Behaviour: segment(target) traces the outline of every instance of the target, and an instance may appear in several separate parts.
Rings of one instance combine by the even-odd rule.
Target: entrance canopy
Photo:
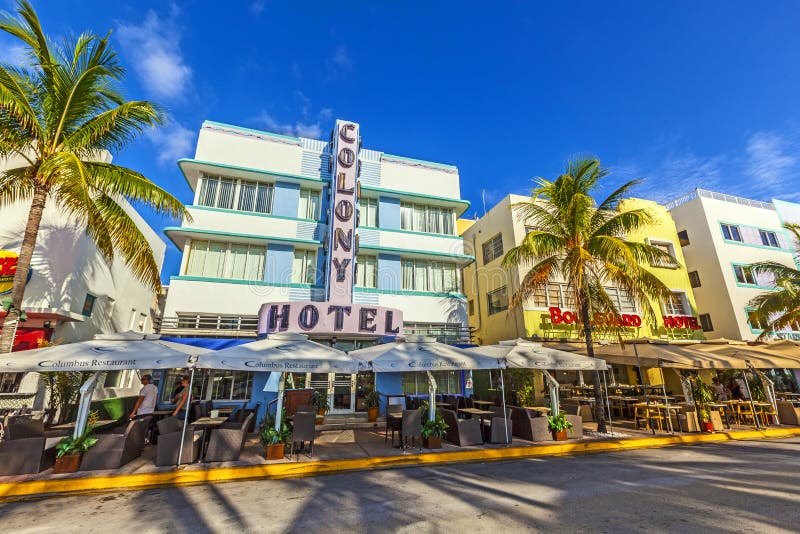
[[[203,356],[197,364],[197,368],[252,371],[279,372],[342,373],[353,374],[358,371],[358,362],[350,357],[344,352],[329,346],[310,341],[305,334],[285,333],[270,334],[264,339],[213,352]]]
[[[470,349],[464,349],[436,342],[435,338],[430,337],[409,335],[402,339],[395,342],[377,345],[349,352],[351,357],[359,361],[362,369],[378,372],[412,372],[452,370],[480,370],[504,368],[505,364],[503,358],[496,358],[482,355]]]
[[[472,348],[466,350],[498,359],[505,358],[507,368],[524,368],[554,370],[607,370],[607,364],[603,360],[544,346],[540,343],[533,342],[522,339],[502,341],[495,345]]]
[[[207,353],[207,349],[160,340],[158,335],[139,334],[132,332],[98,335],[92,340],[6,354],[0,354],[0,372],[94,371],[107,371],[137,369],[167,369],[191,366],[194,358],[200,354]]]

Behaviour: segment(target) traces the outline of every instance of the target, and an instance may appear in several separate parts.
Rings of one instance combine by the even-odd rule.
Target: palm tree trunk
[[[595,368],[594,373],[594,389],[593,389],[595,401],[594,406],[594,417],[597,424],[597,429],[598,433],[604,433],[607,431],[602,393],[600,385],[601,379],[599,371]],[[591,325],[589,313],[589,304],[583,291],[581,293],[581,315],[584,327],[584,331],[588,356],[594,359],[594,354]]]
[[[0,354],[12,352],[12,350],[17,329],[19,316],[30,266],[47,197],[47,191],[44,187],[36,186],[20,251],[16,272],[13,280],[12,293],[12,308],[3,320],[2,331],[0,335]]]

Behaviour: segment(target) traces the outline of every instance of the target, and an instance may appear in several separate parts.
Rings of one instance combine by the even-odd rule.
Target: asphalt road
[[[446,532],[450,533],[543,531],[574,532],[800,532],[800,438],[777,441],[734,442],[579,456],[439,467],[401,469],[272,481],[257,481],[86,496],[62,497],[0,505],[0,531],[12,533],[49,532],[113,533],[180,532]]]

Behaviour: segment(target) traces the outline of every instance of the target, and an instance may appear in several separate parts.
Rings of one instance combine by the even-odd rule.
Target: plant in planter
[[[548,416],[548,422],[549,428],[555,441],[567,441],[567,431],[573,428],[572,423],[566,418],[566,414],[562,411],[555,415]]]
[[[704,432],[714,432],[713,422],[711,420],[710,411],[708,407],[715,399],[714,393],[710,386],[701,380],[699,376],[695,376],[692,382],[692,392],[697,408],[697,413],[701,427]]]
[[[275,460],[284,458],[285,450],[285,446],[291,439],[291,428],[286,418],[285,413],[283,413],[279,430],[275,428],[275,418],[269,414],[262,420],[259,430],[259,437],[262,444],[266,449],[266,460]]]
[[[81,461],[82,455],[97,443],[99,439],[91,435],[99,418],[99,414],[95,411],[90,413],[87,423],[86,429],[82,435],[76,438],[69,436],[63,438],[56,446],[56,458],[53,471],[55,473],[72,473],[77,471]]]
[[[376,422],[379,414],[379,410],[380,400],[379,395],[377,391],[372,388],[367,394],[365,398],[365,404],[368,410],[368,422]]]
[[[438,449],[442,447],[442,439],[448,427],[441,415],[437,414],[433,421],[426,418],[422,426],[421,434],[423,439],[423,446],[429,449]]]
[[[314,407],[317,413],[317,423],[320,424],[324,421],[324,416],[330,408],[327,394],[323,393],[319,391],[315,391],[311,401],[312,406]]]

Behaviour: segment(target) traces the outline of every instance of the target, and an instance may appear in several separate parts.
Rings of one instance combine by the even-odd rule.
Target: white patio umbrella
[[[191,367],[199,354],[209,352],[208,349],[159,340],[160,335],[129,332],[110,334],[98,334],[92,340],[5,354],[0,354],[0,372],[96,371],[82,388],[74,434],[75,439],[83,434],[88,418],[94,385],[99,372],[119,370],[142,369],[168,369],[186,367]]]
[[[501,341],[497,344],[467,349],[476,353],[496,358],[505,358],[507,367],[512,368],[538,369],[544,373],[550,388],[551,412],[555,415],[560,412],[558,394],[559,383],[546,371],[551,370],[607,370],[607,365],[605,361],[557,349],[542,346],[542,344],[522,339]]]
[[[432,337],[409,335],[394,342],[372,346],[367,348],[351,351],[350,356],[362,362],[362,368],[369,369],[375,372],[427,372],[429,381],[430,406],[429,418],[432,422],[435,418],[435,406],[436,384],[430,372],[441,370],[483,370],[503,368],[505,364],[504,360],[481,355],[469,350],[439,343]]]

